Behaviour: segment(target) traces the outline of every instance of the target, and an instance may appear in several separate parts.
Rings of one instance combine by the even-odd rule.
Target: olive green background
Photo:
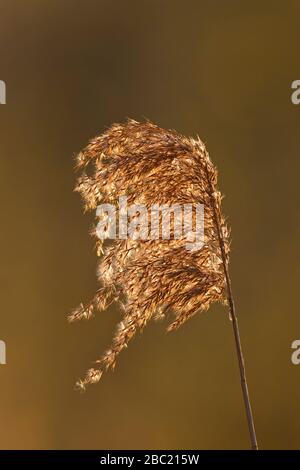
[[[134,0],[115,1],[1,0],[0,77],[7,85],[7,104],[0,106],[1,206],[1,293],[0,338],[7,343],[7,365],[0,365],[0,448],[145,449],[241,449],[249,446],[231,325],[225,308],[217,304],[209,312],[196,316],[177,332],[165,335],[165,324],[150,324],[120,357],[115,372],[104,376],[102,382],[81,395],[73,390],[74,383],[109,344],[120,313],[116,306],[89,321],[68,326],[65,315],[81,301],[89,300],[96,288],[94,241],[88,234],[94,214],[83,215],[80,197],[72,192],[75,181],[73,156],[108,125],[128,118],[146,119],[188,135],[200,134],[219,170],[220,189],[225,193],[224,209],[232,229],[231,276],[242,336],[259,445],[266,449],[300,449],[300,368],[291,363],[291,341],[300,338],[299,293],[299,135],[300,107],[291,103],[291,82],[299,78],[300,7],[298,1]]]

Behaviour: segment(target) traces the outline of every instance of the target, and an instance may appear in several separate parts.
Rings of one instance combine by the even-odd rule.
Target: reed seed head
[[[119,196],[126,196],[129,204],[142,204],[150,210],[153,205],[204,204],[204,244],[200,250],[186,251],[187,238],[185,234],[178,238],[172,237],[172,227],[170,239],[138,239],[129,238],[110,241],[97,240],[97,253],[101,256],[98,269],[100,287],[93,299],[86,306],[82,304],[70,314],[69,320],[89,319],[96,310],[104,310],[113,302],[117,302],[121,308],[122,320],[118,325],[111,346],[97,362],[95,368],[89,370],[84,379],[77,384],[83,390],[86,385],[98,382],[104,370],[114,368],[118,354],[124,349],[138,330],[142,330],[150,319],[160,319],[167,315],[174,315],[167,331],[176,329],[198,312],[207,310],[213,302],[226,301],[226,286],[217,226],[217,222],[222,232],[227,260],[229,252],[228,230],[221,210],[221,195],[217,188],[217,172],[202,141],[184,137],[174,131],[162,129],[150,122],[140,123],[130,119],[124,124],[115,124],[104,133],[92,140],[89,144],[77,157],[77,169],[81,171],[75,190],[81,194],[86,210],[91,210],[104,203],[114,204],[119,211]]]

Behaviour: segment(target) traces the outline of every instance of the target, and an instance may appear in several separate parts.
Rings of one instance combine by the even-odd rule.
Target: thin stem
[[[227,297],[230,315],[231,317],[234,335],[239,367],[241,384],[245,407],[252,450],[258,450],[258,446],[255,429],[249,394],[246,376],[245,364],[242,349],[237,316],[234,303],[227,261],[224,240],[216,204],[214,194],[214,189],[211,182],[207,168],[206,167],[207,178],[209,182],[215,222],[217,230],[217,234],[220,247],[224,272],[227,288]]]
[[[229,276],[228,267],[226,261],[226,257],[224,243],[219,224],[218,225],[218,233],[222,256],[224,271],[227,287],[227,296],[230,314],[232,322],[236,348],[239,366],[241,383],[243,395],[247,418],[252,450],[258,450],[258,446],[255,429],[249,394],[246,376],[245,364],[242,349],[239,330],[238,321],[235,309],[233,298],[231,285],[231,281]]]

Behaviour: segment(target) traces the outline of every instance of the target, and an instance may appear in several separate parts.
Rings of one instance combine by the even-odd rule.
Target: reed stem
[[[232,293],[231,282],[226,261],[223,238],[221,236],[219,239],[221,248],[224,271],[227,287],[227,296],[230,314],[232,322],[239,367],[241,383],[248,424],[252,450],[258,450],[258,446],[255,429],[253,416],[251,406],[246,375],[245,365],[241,342],[239,330],[238,321],[235,309],[233,297]]]
[[[214,189],[209,178],[208,171],[207,172],[207,176],[209,181],[213,206],[214,217],[217,230],[218,239],[221,251],[222,261],[226,283],[227,289],[227,297],[229,310],[232,323],[239,368],[241,384],[249,432],[252,450],[258,450],[258,446],[254,423],[253,415],[250,400],[246,376],[245,363],[242,348],[239,329],[237,316],[234,303],[231,284],[226,256],[225,246],[220,222],[213,193]]]

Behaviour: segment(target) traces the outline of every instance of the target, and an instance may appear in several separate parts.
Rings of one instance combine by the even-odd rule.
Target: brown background
[[[83,215],[80,197],[72,191],[75,180],[72,157],[92,138],[113,122],[146,117],[164,127],[174,128],[188,135],[200,134],[220,172],[220,186],[225,195],[224,208],[232,228],[231,272],[244,347],[259,442],[262,448],[300,448],[299,422],[300,366],[291,365],[291,341],[300,338],[299,295],[299,129],[300,107],[291,103],[291,82],[299,78],[300,7],[298,1],[135,0],[117,1],[2,0],[0,6],[0,78],[7,83],[7,105],[0,106],[1,204],[1,294],[0,339],[6,340],[8,365],[0,367],[0,448],[191,448],[210,449],[248,448],[248,437],[230,323],[223,307],[216,305],[206,314],[197,316],[176,333],[165,335],[165,325],[151,324],[120,358],[115,373],[107,374],[101,383],[82,395],[73,391],[74,382],[108,345],[120,314],[116,307],[86,323],[68,326],[65,314],[82,300],[88,300],[96,289],[96,258],[89,232],[93,215]]]

